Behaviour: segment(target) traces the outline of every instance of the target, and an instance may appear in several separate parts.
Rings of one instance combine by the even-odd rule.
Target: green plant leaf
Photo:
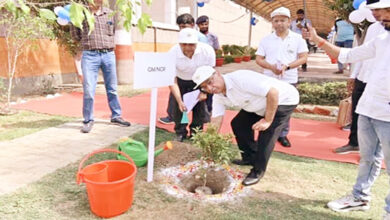
[[[30,12],[30,8],[25,4],[23,0],[18,0],[18,2],[22,11],[24,12],[22,13],[29,14]]]
[[[145,0],[146,3],[149,7],[152,3],[152,0]]]
[[[39,16],[44,19],[49,20],[56,20],[56,16],[54,12],[48,9],[39,9]]]
[[[5,8],[12,13],[15,14],[15,13],[17,9],[15,4],[13,0],[7,0],[6,5],[5,3]]]
[[[85,18],[85,16],[83,12],[85,8],[80,4],[78,3],[72,3],[70,9],[69,13],[71,21],[74,26],[79,28],[82,29],[83,27],[82,23]]]
[[[95,26],[94,23],[95,25],[95,20],[94,16],[90,13],[90,11],[85,8],[83,9],[85,10],[83,10],[85,14],[89,29],[88,35],[90,35],[93,30],[94,30]]]
[[[138,27],[142,35],[143,34],[146,32],[147,27],[152,25],[152,21],[149,15],[144,13],[142,14],[140,19],[138,19]]]

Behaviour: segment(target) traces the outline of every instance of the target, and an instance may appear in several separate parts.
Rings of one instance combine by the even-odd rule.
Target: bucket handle
[[[94,155],[99,153],[110,152],[114,153],[118,153],[125,157],[129,160],[129,162],[135,166],[135,164],[131,157],[124,153],[120,151],[113,149],[98,149],[100,150],[96,150],[90,153],[83,158],[79,165],[77,174],[76,179],[77,184],[79,184],[82,182],[82,178],[83,176],[81,171],[84,164],[86,160],[87,160]]]

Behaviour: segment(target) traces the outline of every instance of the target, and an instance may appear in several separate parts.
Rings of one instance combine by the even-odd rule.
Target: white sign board
[[[176,72],[175,56],[173,56],[169,53],[136,52],[134,60],[135,60],[134,69],[134,89],[147,88],[152,88],[151,95],[150,115],[149,126],[149,135],[148,156],[147,181],[151,182],[153,179],[154,162],[155,134],[156,121],[157,103],[157,95],[158,93],[157,88],[166,86],[173,85]]]
[[[163,87],[173,85],[176,73],[175,64],[175,60],[173,56],[169,53],[138,52],[136,52],[134,59],[135,62],[134,67],[134,89],[153,88]]]

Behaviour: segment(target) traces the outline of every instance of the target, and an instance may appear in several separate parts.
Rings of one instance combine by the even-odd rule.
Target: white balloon
[[[359,10],[354,10],[356,11],[352,11],[349,15],[349,20],[353,23],[360,23],[365,19],[365,15]]]
[[[207,3],[211,2],[209,1],[211,0],[205,0],[202,2]]]
[[[57,23],[63,26],[68,24],[68,20],[63,19],[59,17],[57,19]]]
[[[58,14],[58,12],[63,9],[64,9],[64,8],[60,6],[56,6],[54,9],[54,12],[57,16]]]
[[[369,9],[367,8],[366,7],[366,1],[363,1],[359,6],[358,10],[365,9]]]
[[[205,1],[203,0],[197,0],[197,3],[201,3]]]

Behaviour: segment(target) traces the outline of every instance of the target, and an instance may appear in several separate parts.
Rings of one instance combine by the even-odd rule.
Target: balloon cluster
[[[204,3],[208,3],[211,1],[209,0],[197,0],[197,5],[198,7],[202,7],[206,4]]]
[[[353,23],[360,23],[365,19],[370,22],[375,22],[376,20],[372,14],[371,10],[366,7],[366,1],[362,0],[354,0],[353,5],[353,7],[357,10],[355,10],[349,14],[349,20]]]
[[[64,7],[58,6],[54,8],[54,11],[57,16],[58,16],[57,21],[58,24],[63,25],[67,25],[70,21],[70,17],[69,13],[71,5],[69,4],[65,6]]]
[[[255,26],[259,20],[257,18],[253,17],[251,19],[251,23],[250,21],[251,25]]]

